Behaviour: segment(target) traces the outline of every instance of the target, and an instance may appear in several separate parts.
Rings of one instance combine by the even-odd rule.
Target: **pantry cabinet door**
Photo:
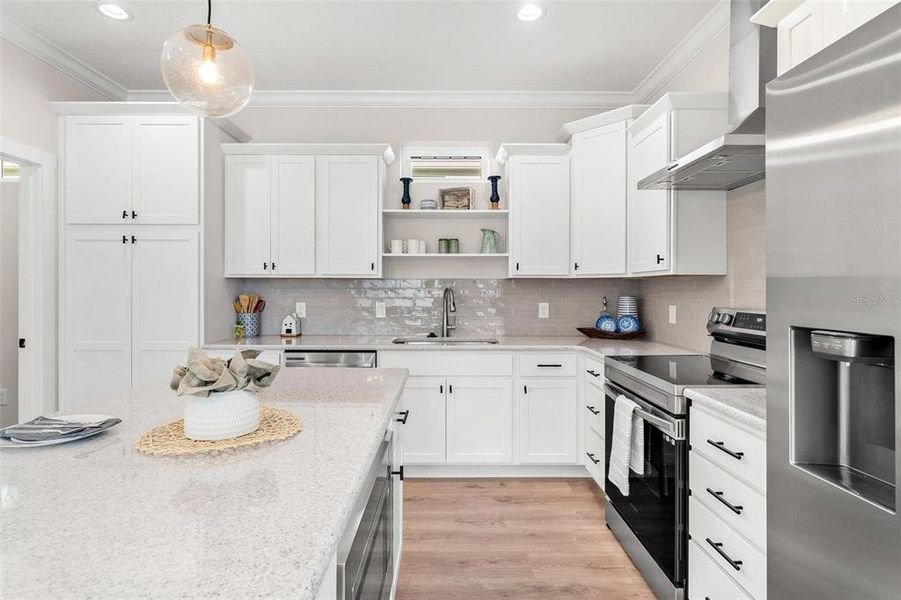
[[[88,409],[101,399],[129,391],[131,384],[131,241],[120,228],[98,227],[70,227],[66,233],[62,328],[65,333],[63,344],[63,373],[60,388],[60,409],[68,411]]]
[[[671,113],[667,112],[643,129],[630,137],[628,207],[628,243],[629,271],[633,274],[662,274],[670,271],[670,235],[671,231],[670,194],[669,190],[637,190],[637,182],[670,162],[670,123]]]
[[[569,235],[570,231],[570,177],[569,156],[517,156],[511,159],[511,168],[508,172],[511,178],[511,195],[510,207],[512,219],[511,242],[511,275],[516,277],[568,275],[570,271],[569,259],[570,251]]]
[[[446,385],[444,377],[409,377],[399,403],[399,411],[411,411],[404,427],[404,438],[403,461],[405,465],[414,465],[444,463],[446,459],[446,408],[445,399]]]
[[[132,250],[132,329],[133,367],[132,380],[134,386],[166,380],[175,365],[184,364],[188,349],[199,344],[199,240],[197,231],[171,230],[155,227],[136,230]]]
[[[626,123],[622,122],[574,135],[572,141],[572,274],[576,276],[587,276],[626,275],[627,153]]]
[[[294,276],[313,275],[315,271],[315,156],[274,156],[270,157],[272,240],[271,273],[278,276]]]
[[[538,464],[577,464],[577,385],[575,379],[560,379],[547,379],[525,380],[519,392],[519,458],[521,463]]]
[[[271,259],[271,230],[272,218],[270,196],[270,162],[268,156],[250,155],[230,155],[225,157],[225,230],[226,276],[269,275]]]
[[[199,220],[199,126],[197,117],[181,116],[141,116],[134,119],[134,183],[133,200],[134,222],[142,224],[197,224]]]
[[[318,156],[316,160],[316,219],[319,244],[317,253],[319,274],[329,276],[376,276],[379,257],[379,173],[378,156]]]
[[[473,463],[506,464],[512,462],[512,407],[513,403],[512,380],[508,378],[456,378],[447,380],[447,463]]]
[[[73,116],[65,118],[64,171],[63,184],[65,203],[65,220],[71,224],[103,224],[131,222],[132,196],[132,125],[133,117],[116,115],[104,116]]]

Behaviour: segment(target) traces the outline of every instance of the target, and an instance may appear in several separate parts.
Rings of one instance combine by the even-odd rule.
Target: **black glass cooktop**
[[[750,384],[747,381],[715,373],[709,357],[704,355],[638,355],[636,356],[608,356],[607,360],[612,360],[640,371],[645,374],[662,380],[676,386],[684,387],[711,385]]]

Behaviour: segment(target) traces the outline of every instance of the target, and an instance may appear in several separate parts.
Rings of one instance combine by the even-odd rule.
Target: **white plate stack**
[[[619,296],[617,303],[617,316],[632,316],[638,318],[638,301],[636,296]]]

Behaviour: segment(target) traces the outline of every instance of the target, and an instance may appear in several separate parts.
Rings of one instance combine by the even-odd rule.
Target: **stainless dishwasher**
[[[373,351],[350,351],[340,350],[318,351],[307,351],[288,349],[284,351],[284,367],[321,367],[344,368],[375,368],[377,364],[377,353]]]

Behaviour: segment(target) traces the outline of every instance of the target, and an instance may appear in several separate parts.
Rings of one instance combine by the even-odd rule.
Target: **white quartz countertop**
[[[249,449],[178,458],[145,456],[134,450],[134,442],[144,431],[181,417],[185,399],[176,397],[163,382],[85,408],[81,411],[121,416],[124,422],[107,432],[87,440],[44,448],[0,449],[0,596],[7,598],[313,598],[327,569],[407,378],[404,369],[283,369],[272,388],[261,394],[262,402],[291,410],[303,418],[303,432],[288,440]]]
[[[720,388],[686,389],[685,394],[692,402],[732,418],[762,433],[766,433],[766,388],[746,388],[736,387],[734,388]]]
[[[443,351],[466,350],[503,351],[520,350],[543,351],[583,351],[599,358],[608,355],[668,354],[691,354],[696,352],[662,343],[640,340],[616,340],[592,339],[581,336],[518,336],[498,338],[499,344],[471,344],[459,343],[428,345],[392,344],[393,336],[300,336],[296,338],[281,338],[277,336],[263,336],[256,338],[248,338],[239,346],[266,350],[281,350],[292,348],[307,350],[376,350],[409,351],[438,350]],[[207,349],[235,349],[238,345],[232,340],[223,340],[203,345]]]

